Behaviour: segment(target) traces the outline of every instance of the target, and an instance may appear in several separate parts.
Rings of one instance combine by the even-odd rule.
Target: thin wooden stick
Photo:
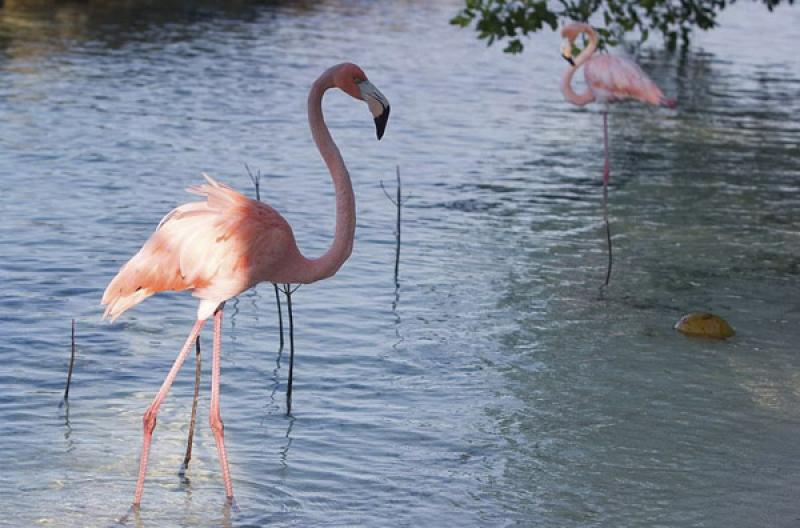
[[[69,393],[75,358],[76,352],[76,347],[75,332],[76,326],[75,319],[72,319],[71,326],[71,356],[68,370],[68,374],[66,384],[63,400],[68,402]]]
[[[283,349],[284,345],[284,334],[280,299],[278,289],[278,285],[273,283],[275,291],[279,325],[280,349]],[[260,183],[262,175],[261,171],[259,170],[254,174],[245,162],[245,167],[251,180],[255,187],[257,200],[261,202],[260,193]]]
[[[284,334],[283,325],[281,304],[279,292],[279,288],[277,284],[273,283],[275,294],[278,315],[279,327],[280,350],[284,349]]]
[[[603,111],[604,139],[604,149],[605,155],[603,181],[603,212],[606,234],[608,253],[608,260],[607,271],[604,283],[602,287],[608,287],[612,271],[612,242],[610,226],[608,214],[608,188],[610,173],[608,141],[608,113]]]
[[[290,284],[284,284],[283,288],[279,288],[278,284],[273,283],[278,314],[280,346],[281,352],[285,345],[281,303],[280,300],[279,289],[282,289],[287,299],[287,305],[289,324],[290,357],[289,366],[289,374],[287,388],[287,415],[291,415],[291,406],[293,375],[294,352],[293,329],[293,318],[291,298],[292,294],[300,285],[292,289]],[[260,170],[254,175],[247,164],[244,165],[256,189],[256,197],[260,202],[260,186],[261,174]],[[399,167],[398,169],[398,183],[399,181]],[[398,192],[398,201],[399,199],[399,190]]]
[[[260,169],[255,176],[251,171],[248,165],[245,162],[245,167],[255,187],[256,193],[256,199],[261,202],[260,195],[260,186],[261,174]]]
[[[607,271],[603,287],[607,287],[609,285],[612,269],[612,265],[613,259],[612,254],[612,242],[610,224],[608,217],[608,189],[607,185],[604,185],[603,190],[603,210],[607,244],[608,252],[608,256]]]
[[[196,355],[195,360],[196,364],[195,373],[195,383],[193,401],[185,458],[183,462],[182,471],[188,470],[188,466],[191,459],[193,442],[194,431],[196,423],[196,419],[199,396],[199,386],[201,374],[201,354],[200,339],[198,335],[196,339]]]
[[[296,289],[292,290],[290,284],[285,284],[283,290],[287,298],[287,306],[289,326],[289,334],[290,352],[289,369],[287,389],[287,416],[291,414],[292,399],[293,377],[294,350],[293,327],[293,316],[291,295]]]
[[[398,283],[399,279],[399,266],[401,242],[401,183],[399,165],[396,168],[397,189],[396,196],[397,209],[396,226],[396,256],[394,274],[395,283]]]
[[[399,165],[396,168],[396,178],[397,184],[396,193],[396,197],[394,198],[389,194],[384,186],[382,181],[380,181],[380,185],[385,195],[396,207],[397,212],[396,217],[396,228],[395,232],[396,238],[396,245],[394,275],[395,284],[398,284],[399,280],[399,267],[401,240],[401,210],[402,206],[401,183]]]

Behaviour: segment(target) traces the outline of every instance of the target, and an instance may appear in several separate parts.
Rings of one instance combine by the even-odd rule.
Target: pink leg
[[[153,431],[156,425],[156,417],[160,406],[167,394],[176,376],[184,362],[189,352],[205,322],[204,320],[197,320],[194,325],[191,332],[156,396],[153,401],[144,414],[143,421],[144,430],[142,451],[141,455],[139,472],[133,505],[137,507],[141,504],[141,500],[148,459],[151,440]]]
[[[213,352],[212,365],[212,383],[209,422],[215,438],[222,471],[225,490],[227,499],[233,501],[233,495],[231,479],[229,470],[224,442],[224,425],[221,419],[219,401],[220,360],[221,350],[221,333],[223,308],[222,306],[215,312],[214,325]]]

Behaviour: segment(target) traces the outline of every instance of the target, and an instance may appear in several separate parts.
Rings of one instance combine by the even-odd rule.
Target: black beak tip
[[[379,116],[374,119],[375,122],[377,139],[380,140],[382,139],[390,113],[390,108],[388,105],[384,110]]]
[[[574,61],[572,57],[563,56],[563,57],[570,65],[575,66],[575,65]]]

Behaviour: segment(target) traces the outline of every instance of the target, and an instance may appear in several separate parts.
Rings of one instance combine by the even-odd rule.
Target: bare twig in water
[[[69,365],[68,369],[68,373],[63,399],[64,402],[68,401],[69,393],[75,358],[76,352],[76,343],[75,334],[76,324],[75,319],[72,319],[71,324],[71,356]]]
[[[279,294],[279,288],[277,284],[273,283],[275,291],[279,325],[280,349],[282,350],[284,346],[284,335],[281,306]],[[260,194],[260,183],[262,175],[261,171],[259,170],[254,174],[245,162],[245,167],[251,180],[256,188],[256,200],[261,201]]]
[[[293,379],[294,347],[293,332],[293,316],[291,295],[301,286],[297,284],[294,288],[289,284],[280,285],[273,283],[275,294],[278,314],[280,341],[280,350],[284,349],[284,335],[282,313],[279,291],[283,291],[287,299],[287,305],[289,328],[290,357],[289,364],[289,371],[287,389],[287,415],[291,414]],[[245,162],[245,167],[255,187],[257,200],[260,200],[260,182],[262,175],[260,170],[254,174]],[[399,185],[399,167],[398,169],[398,187]],[[398,201],[400,195],[398,189]]]
[[[608,214],[608,186],[610,171],[608,144],[608,113],[603,111],[604,141],[604,151],[605,155],[603,181],[603,212],[605,225],[608,250],[608,263],[607,272],[603,286],[600,288],[604,288],[609,285],[612,269],[612,242],[610,226]]]
[[[186,452],[182,467],[182,472],[189,468],[188,466],[191,459],[194,433],[196,422],[197,409],[199,397],[199,386],[201,374],[201,354],[200,339],[198,335],[196,339],[196,356],[195,360],[196,364],[195,373],[195,383],[193,401],[188,436]]]
[[[396,246],[394,276],[395,284],[397,285],[399,281],[399,265],[401,241],[401,209],[403,201],[401,194],[401,183],[399,165],[396,168],[396,178],[397,184],[396,193],[396,197],[394,198],[388,193],[381,179],[380,185],[385,195],[396,207],[397,212],[396,219],[396,228],[395,232],[396,238]]]
[[[604,186],[603,191],[603,211],[605,224],[608,253],[608,260],[607,273],[603,287],[608,287],[612,270],[612,246],[610,225],[608,215],[608,190],[607,186]]]
[[[279,327],[279,336],[280,350],[283,350],[284,346],[284,336],[282,315],[282,311],[278,284],[273,283],[275,294],[278,315]]]
[[[293,320],[292,301],[291,296],[301,285],[297,285],[293,290],[290,284],[284,284],[282,288],[283,293],[286,295],[289,327],[289,339],[290,349],[289,370],[287,388],[287,415],[291,415],[293,379],[294,348],[293,329]]]
[[[260,193],[260,183],[262,174],[260,170],[254,175],[247,164],[245,162],[245,167],[247,171],[249,176],[255,187],[256,193],[256,199],[261,202]]]

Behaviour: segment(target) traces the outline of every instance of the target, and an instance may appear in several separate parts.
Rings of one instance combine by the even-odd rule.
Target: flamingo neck
[[[579,33],[588,33],[589,40],[589,44],[574,60],[575,64],[566,70],[562,78],[560,87],[562,93],[567,101],[579,106],[583,106],[594,101],[595,97],[590,88],[581,94],[576,93],[572,88],[571,84],[574,73],[593,55],[597,48],[599,40],[596,31],[589,24],[580,24]]]
[[[352,251],[356,222],[355,199],[349,174],[339,150],[332,138],[325,122],[322,110],[322,101],[324,93],[329,89],[335,87],[332,70],[328,70],[319,77],[312,86],[308,99],[308,119],[314,141],[330,173],[334,185],[336,205],[335,233],[333,243],[323,255],[315,259],[303,259],[302,265],[303,271],[295,282],[308,283],[327,278],[335,274],[350,255]]]

